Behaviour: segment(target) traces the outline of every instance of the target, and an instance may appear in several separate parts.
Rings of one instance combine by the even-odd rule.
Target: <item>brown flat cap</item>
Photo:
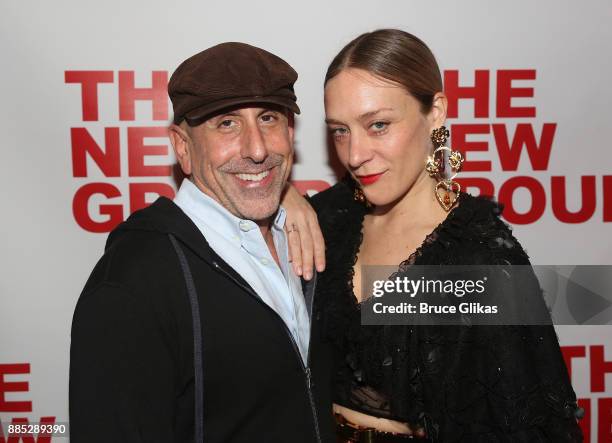
[[[174,123],[178,124],[184,119],[191,125],[199,124],[205,118],[224,108],[245,103],[270,103],[279,105],[287,108],[295,113],[300,113],[293,87],[298,76],[294,69],[282,59],[262,49],[244,43],[228,42],[211,47],[189,58],[179,65],[171,77],[168,86],[168,92],[174,108]]]

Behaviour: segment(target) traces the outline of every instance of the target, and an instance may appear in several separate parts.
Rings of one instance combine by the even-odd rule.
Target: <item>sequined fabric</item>
[[[333,344],[335,377],[334,402],[371,415],[402,421],[424,428],[434,442],[582,442],[582,434],[574,418],[580,414],[554,329],[547,326],[361,326],[359,306],[352,291],[353,269],[362,239],[362,224],[367,208],[353,199],[354,183],[346,179],[312,198],[326,242],[327,270],[319,277],[316,312],[326,337]],[[486,198],[462,194],[458,204],[414,253],[398,266],[398,272],[413,264],[476,265],[529,264],[529,258],[500,216],[502,209],[500,205]],[[536,278],[523,281],[513,291],[541,293]]]

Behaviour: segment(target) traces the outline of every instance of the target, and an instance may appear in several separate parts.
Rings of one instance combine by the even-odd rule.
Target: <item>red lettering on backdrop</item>
[[[90,232],[97,233],[109,232],[123,220],[123,208],[121,204],[101,204],[99,207],[100,214],[108,217],[104,222],[97,222],[92,219],[89,213],[89,201],[93,195],[101,194],[108,199],[122,196],[118,188],[113,185],[108,183],[88,183],[77,190],[73,200],[73,215],[76,221],[82,229]]]
[[[496,116],[499,118],[506,118],[529,117],[534,118],[536,115],[536,107],[512,107],[512,98],[517,97],[534,97],[534,90],[532,87],[522,88],[512,87],[512,80],[536,80],[536,70],[499,70],[497,73],[497,85]]]
[[[489,125],[485,124],[454,124],[451,128],[451,146],[461,151],[464,156],[464,163],[462,169],[463,172],[476,171],[491,171],[491,161],[473,161],[469,160],[468,151],[489,151],[489,146],[487,141],[468,141],[466,137],[470,134],[489,134]]]
[[[503,216],[509,223],[522,224],[532,223],[538,220],[544,212],[546,203],[545,190],[539,181],[533,177],[525,176],[517,176],[509,179],[500,187],[498,199],[504,206]],[[513,198],[514,192],[519,188],[526,188],[529,192],[531,196],[531,207],[526,213],[520,213],[515,210],[513,202]]]
[[[505,124],[453,124],[451,130],[453,147],[462,151],[466,159],[464,171],[491,171],[494,163],[490,160],[471,160],[468,151],[488,152],[492,141],[496,145],[501,169],[505,171],[517,171],[522,152],[526,151],[533,169],[547,171],[556,129],[556,123],[544,123],[538,141],[532,124],[518,123],[512,135]],[[553,215],[563,223],[581,223],[592,218],[596,207],[596,189],[593,184],[593,176],[581,177],[582,205],[575,213],[567,209],[565,182],[562,177],[552,177],[549,190],[545,191],[543,183],[532,177],[512,177],[500,186],[498,200],[506,204],[505,218],[512,223],[522,224],[536,222],[545,210],[546,196],[550,195]],[[86,128],[71,128],[73,177],[88,177],[87,156],[91,158],[106,177],[121,177],[120,133],[117,127],[104,128],[104,147],[93,138]],[[168,100],[166,89],[168,75],[166,71],[152,71],[150,86],[136,87],[134,71],[120,71],[118,77],[119,121],[135,121],[136,101],[145,100],[150,102],[153,120],[168,120]],[[169,156],[168,145],[146,145],[143,139],[149,137],[166,137],[166,127],[127,127],[128,177],[171,177],[171,166],[166,164],[146,165],[145,156]],[[459,100],[473,100],[474,118],[489,117],[490,83],[490,70],[475,70],[472,84],[460,85],[459,70],[444,71],[445,90],[449,99],[448,118],[458,117]],[[536,80],[536,70],[496,70],[496,117],[502,118],[533,117],[537,114],[534,106],[512,106],[512,98],[534,98],[534,87],[517,87],[514,81]],[[73,200],[73,212],[79,215],[77,223],[92,232],[105,232],[122,220],[124,203],[100,205],[100,212],[110,218],[102,222],[95,222],[88,213],[87,208],[90,199],[95,193],[111,199],[122,195],[115,185],[98,183],[79,188]],[[83,121],[98,121],[98,84],[113,82],[113,71],[65,71],[65,83],[80,83],[83,112]],[[138,208],[150,201],[144,194],[152,194],[156,188],[161,195],[169,195],[169,185],[148,183],[129,188],[129,209]],[[489,179],[476,177],[463,177],[459,180],[465,188],[478,188],[480,194],[494,195],[495,187]],[[603,176],[603,222],[612,222],[612,176]],[[520,187],[526,188],[532,199],[531,208],[525,213],[518,213],[511,204],[514,191]],[[322,190],[327,187],[327,183],[313,181],[303,191]],[[468,140],[469,136],[492,134],[493,140]]]
[[[77,83],[81,84],[82,121],[98,121],[98,84],[103,83],[113,83],[113,71],[65,71],[65,84]]]
[[[547,170],[556,127],[555,123],[544,123],[539,144],[536,140],[532,124],[518,124],[511,145],[510,145],[505,124],[493,124],[493,132],[498,151],[502,169],[504,171],[517,171],[522,148],[526,147],[528,155],[530,159],[533,170]]]
[[[175,193],[173,186],[163,183],[132,183],[129,185],[130,203],[130,211],[131,213],[144,208],[151,204],[156,198],[146,200],[147,194],[155,194],[155,197],[160,196],[164,196],[170,199],[174,199]]]
[[[584,409],[584,414],[583,418],[578,421],[578,423],[583,433],[583,442],[589,443],[592,440],[590,439],[591,433],[591,399],[577,399],[578,406]]]
[[[130,127],[128,130],[128,169],[130,177],[171,176],[171,165],[145,165],[145,156],[155,155],[156,156],[168,156],[168,145],[144,145],[144,138],[168,138],[167,128],[163,127]]]
[[[5,381],[5,375],[12,374],[30,374],[30,363],[23,363],[19,364],[0,364],[0,412],[32,412],[32,401],[7,401],[5,395],[7,392],[29,392],[29,383],[26,381],[11,382]]]
[[[444,85],[445,93],[448,99],[447,118],[457,118],[458,114],[458,101],[461,99],[470,99],[474,101],[474,117],[479,118],[485,118],[489,116],[489,93],[490,89],[489,80],[489,70],[476,70],[474,76],[474,86],[459,86],[459,70],[448,70],[444,72]]]
[[[572,376],[572,360],[575,358],[584,358],[586,355],[586,346],[562,346],[561,349],[564,361],[567,368],[570,380]]]
[[[95,233],[109,232],[124,219],[124,208],[128,208],[127,202],[108,203],[107,201],[123,196],[116,184],[106,183],[86,183],[75,191],[72,208],[75,220],[82,229]],[[105,177],[121,177],[121,160],[120,127],[104,127],[104,144],[95,140],[90,133],[91,128],[77,127],[70,129],[73,173],[74,178],[88,177],[91,172],[87,166],[88,158],[98,167]],[[136,117],[136,101],[150,101],[151,109],[152,120],[167,121],[169,104],[167,92],[168,73],[164,71],[151,71],[151,83],[144,87],[135,85],[135,71],[119,71],[116,89],[119,103],[118,116],[119,121],[134,121]],[[127,176],[132,177],[171,177],[173,168],[168,164],[147,164],[147,156],[169,156],[168,144],[145,144],[145,138],[163,138],[167,140],[167,127],[127,127]],[[98,99],[98,85],[102,83],[113,83],[114,75],[113,71],[65,71],[65,82],[81,84],[82,121],[99,121]],[[166,183],[129,183],[128,188],[129,210],[134,211],[151,203],[153,194],[174,198],[174,187]],[[90,214],[91,198],[103,199],[106,203],[100,204]],[[93,220],[92,213],[98,213],[103,217],[102,221]]]
[[[612,176],[604,176],[602,180],[603,190],[603,222],[612,222]]]
[[[135,121],[135,101],[140,100],[152,101],[152,110],[153,120],[168,120],[168,96],[167,91],[168,75],[166,71],[152,71],[152,86],[149,88],[137,88],[134,84],[134,71],[119,71],[119,119],[122,121]]]
[[[29,392],[29,383],[24,381],[14,382],[8,382],[4,380],[5,375],[12,374],[30,374],[30,363],[20,363],[18,364],[0,364],[0,412],[4,413],[9,412],[32,412],[32,401],[7,401],[5,397],[5,393],[22,392]],[[3,424],[0,419],[0,443],[51,443],[52,433],[48,432],[40,432],[36,437],[30,433],[23,434],[10,432],[5,439],[3,431]],[[28,418],[18,417],[13,417],[10,423],[14,425],[29,425]],[[56,417],[41,417],[39,423],[42,425],[47,425],[51,426],[55,424]]]
[[[612,442],[612,398],[598,398],[598,442]],[[585,438],[585,442],[587,441]]]
[[[52,433],[48,431],[38,433],[36,438],[31,434],[23,434],[9,433],[7,438],[5,441],[3,434],[2,428],[0,425],[0,443],[51,443],[52,439]],[[41,417],[40,421],[40,425],[53,426],[56,420],[56,417]],[[28,418],[13,418],[10,424],[17,425],[28,425],[29,423]]]
[[[591,433],[596,432],[597,436],[597,442],[612,442],[612,398],[606,397],[597,399],[596,429],[591,430],[592,405],[592,398],[579,398],[577,402],[579,407],[584,409],[584,417],[578,421],[584,435],[584,442],[591,442]],[[597,345],[589,347],[590,365],[591,392],[605,392],[605,375],[612,373],[612,361],[605,361],[604,354],[604,346]],[[584,358],[586,355],[586,346],[563,346],[561,348],[567,369],[571,380],[572,376],[572,360],[576,358]]]
[[[559,221],[566,223],[582,223],[588,220],[593,216],[596,206],[596,183],[595,176],[581,176],[581,187],[582,205],[578,211],[572,212],[567,209],[566,186],[566,178],[563,176],[554,176],[551,178],[552,198],[552,205],[553,213]]]
[[[532,123],[517,123],[513,131],[504,123],[494,123],[463,123],[450,125],[451,137],[450,146],[462,152],[465,160],[462,172],[490,172],[496,164],[489,158],[474,160],[472,152],[490,152],[492,145],[496,148],[501,171],[518,172],[522,154],[526,152],[532,171],[548,171],[557,125],[556,123],[544,123],[538,135]],[[553,216],[562,223],[583,223],[591,219],[597,209],[597,195],[596,176],[584,175],[581,179],[581,206],[575,211],[568,210],[565,178],[558,176],[548,178],[546,183],[540,179],[523,176],[511,177],[499,185],[497,199],[507,205],[503,215],[509,223],[524,224],[536,222],[544,214],[549,197]],[[535,81],[537,76],[536,69],[513,70],[496,70],[495,86],[490,85],[490,70],[475,70],[473,82],[460,81],[458,70],[444,71],[444,85],[448,100],[447,118],[459,118],[459,100],[469,100],[473,102],[473,118],[489,118],[489,103],[492,87],[495,87],[495,118],[535,118],[538,108],[532,104],[520,106],[512,103],[515,98],[535,98],[534,86],[517,85],[516,82]],[[481,195],[493,195],[496,190],[491,180],[483,177],[462,177],[457,179],[464,188],[477,188]],[[603,176],[603,222],[612,222],[612,176]],[[532,205],[526,213],[518,213],[511,201],[516,188],[525,188],[531,195]],[[474,140],[472,136],[492,134],[492,140],[482,138]]]
[[[120,153],[119,128],[111,128],[104,128],[105,149],[103,150],[93,138],[86,128],[71,128],[72,163],[73,165],[73,177],[88,177],[87,164],[87,153],[92,158],[106,177],[120,177]]]
[[[596,432],[597,436],[597,442],[612,442],[612,397],[597,398],[596,430],[591,431],[592,409],[592,398],[580,398],[577,400],[578,406],[584,409],[584,416],[578,423],[584,435],[584,442],[591,442],[591,433]],[[589,346],[590,362],[591,392],[605,392],[605,375],[612,373],[612,361],[604,361],[604,346]],[[576,358],[585,358],[586,354],[586,346],[562,346],[561,349],[570,378],[572,378],[572,360]]]
[[[593,392],[605,392],[605,375],[612,373],[612,361],[604,361],[604,346],[596,345],[598,346],[590,346],[589,350],[590,356],[590,368],[591,390]]]
[[[474,195],[491,196],[495,196],[495,191],[493,183],[488,179],[484,178],[468,177],[455,180],[461,185],[463,192],[468,192],[472,193],[474,191],[468,191],[469,188],[476,188],[480,191]]]
[[[518,124],[510,144],[505,124],[492,124],[494,139],[496,144],[501,165],[503,171],[517,171],[522,149],[526,148],[533,170],[547,170],[556,128],[556,123],[547,123],[543,125],[542,134],[539,142],[536,141],[533,126],[529,124]],[[490,134],[490,128],[489,124],[454,124],[451,128],[451,145],[463,153],[465,160],[463,167],[463,172],[476,171],[491,171],[491,161],[477,161],[469,160],[468,151],[489,151],[489,145],[487,141],[468,141],[467,136],[473,134]]]

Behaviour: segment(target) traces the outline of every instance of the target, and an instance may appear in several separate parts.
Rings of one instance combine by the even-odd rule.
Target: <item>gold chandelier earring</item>
[[[363,205],[368,209],[372,207],[370,203],[367,199],[363,191],[359,185],[355,183],[355,187],[353,195],[353,199]]]
[[[434,189],[434,193],[436,198],[444,210],[448,212],[458,201],[461,190],[461,186],[454,179],[460,171],[464,160],[461,153],[446,146],[446,142],[449,136],[449,132],[446,127],[442,126],[433,130],[430,137],[435,149],[432,155],[428,157],[426,165],[426,170],[430,176],[436,179],[437,183]],[[445,153],[448,153],[448,165],[451,171],[450,177],[446,172],[446,164]]]

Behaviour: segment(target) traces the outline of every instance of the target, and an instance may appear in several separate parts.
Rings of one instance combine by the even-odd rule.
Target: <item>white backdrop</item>
[[[162,166],[174,163],[167,138],[163,134],[171,115],[162,93],[152,100],[129,101],[130,75],[136,88],[151,88],[154,75],[160,83],[186,57],[222,41],[244,41],[264,48],[286,59],[299,73],[296,91],[302,112],[298,118],[297,157],[292,178],[308,189],[336,181],[329,163],[323,119],[322,82],[327,65],[342,46],[358,34],[381,27],[399,27],[421,37],[431,47],[446,75],[447,89],[456,74],[459,86],[476,86],[477,99],[460,99],[456,116],[448,120],[454,146],[464,151],[471,166],[462,176],[488,180],[494,191],[515,213],[506,216],[535,264],[612,264],[612,163],[609,144],[612,62],[612,5],[606,0],[591,1],[437,2],[396,1],[218,2],[22,1],[6,1],[0,5],[0,123],[2,130],[1,194],[2,200],[0,270],[0,419],[4,425],[17,418],[66,422],[70,325],[75,302],[95,262],[101,256],[107,233],[105,222],[125,218],[142,195],[142,182],[149,191],[175,183]],[[592,442],[612,442],[612,377],[612,329],[606,326],[558,327],[559,335],[571,368],[574,386],[589,414],[582,424]],[[91,89],[84,114],[82,95],[86,83],[96,76],[106,81]],[[0,433],[0,443],[18,441]],[[87,196],[87,190],[114,194]],[[84,155],[86,147],[100,158]],[[109,216],[100,205],[112,205]],[[564,176],[567,199],[562,197]]]

